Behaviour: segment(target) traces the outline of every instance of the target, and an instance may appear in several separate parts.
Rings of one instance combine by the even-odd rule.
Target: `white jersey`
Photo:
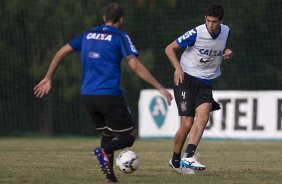
[[[181,47],[187,47],[183,53],[181,57],[180,63],[182,68],[184,72],[190,75],[198,78],[211,80],[216,78],[221,75],[221,71],[220,66],[223,58],[223,54],[229,34],[229,27],[225,25],[221,24],[220,27],[220,33],[214,36],[210,35],[205,23],[187,32],[183,35],[176,39],[177,44]]]

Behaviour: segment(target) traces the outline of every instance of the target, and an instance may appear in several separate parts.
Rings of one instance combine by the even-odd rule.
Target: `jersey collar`
[[[207,25],[205,24],[207,30],[210,35],[213,39],[215,39],[220,35],[221,31],[221,25],[220,25],[218,34],[213,35],[209,33],[211,32],[208,31]]]

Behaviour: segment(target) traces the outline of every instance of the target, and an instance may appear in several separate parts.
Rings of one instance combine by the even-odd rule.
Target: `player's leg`
[[[182,159],[181,163],[184,165],[187,164],[186,166],[191,167],[197,170],[202,170],[206,168],[207,167],[199,163],[194,155],[198,145],[199,144],[203,134],[205,128],[209,119],[209,115],[211,111],[220,109],[220,107],[218,103],[214,101],[212,94],[212,86],[202,81],[197,80],[196,85],[199,90],[198,91],[195,102],[196,110],[196,120],[194,123],[192,127],[189,135],[189,139],[187,147],[185,157],[187,158]]]
[[[136,136],[136,131],[135,129],[129,132],[117,133],[115,133],[115,136],[109,141],[105,144],[103,146],[104,150],[109,154],[113,153],[117,150],[123,149],[127,147],[131,147],[133,144],[135,140]]]
[[[202,104],[196,108],[196,119],[190,131],[188,145],[187,144],[186,154],[186,158],[181,159],[181,165],[184,166],[197,170],[202,170],[206,168],[203,164],[199,163],[194,155],[198,145],[202,137],[204,130],[209,119],[209,115],[212,106],[211,103],[204,103]]]
[[[210,116],[210,112],[215,110],[219,110],[220,108],[219,104],[218,103],[214,101],[212,93],[212,86],[206,84],[199,81],[197,81],[197,85],[199,89],[197,95],[195,104],[196,108],[196,120],[191,129],[189,136],[189,142],[186,150],[187,156],[187,157],[191,157],[193,156],[198,145],[202,137],[202,135],[207,124]]]
[[[111,109],[115,100],[116,97],[101,95],[84,95],[83,98],[84,103],[88,112],[96,126],[97,131],[102,133],[101,143],[101,147],[98,147],[93,150],[94,154],[97,158],[98,159],[101,171],[106,175],[106,180],[111,182],[115,182],[118,180],[117,179],[113,171],[113,169],[114,151],[110,150],[107,150],[108,146],[108,144],[111,144],[114,138],[114,134],[112,130],[111,126],[108,125],[107,120],[107,114],[111,114]],[[134,128],[130,127],[129,130]]]
[[[171,161],[172,166],[176,168],[179,168],[180,164],[181,156],[182,149],[188,134],[192,126],[194,119],[194,117],[184,116],[182,116],[181,119],[181,124],[178,130],[175,135],[174,146],[174,152]]]
[[[128,147],[132,146],[135,139],[137,135],[137,131],[135,129],[129,132],[120,134],[121,135],[105,130],[103,131],[101,141],[101,146],[105,151],[108,155],[111,165],[113,165],[114,161],[114,151]]]
[[[211,110],[211,103],[204,103],[202,104],[196,108],[196,119],[191,129],[189,136],[189,143],[187,144],[191,144],[196,146],[198,145],[200,141],[205,128],[209,119],[209,114]],[[192,149],[187,151],[187,157],[190,157],[194,155],[195,150]]]
[[[102,132],[101,147],[96,148],[94,149],[94,153],[97,157],[101,165],[105,164],[104,165],[104,167],[100,167],[106,176],[107,182],[117,182],[117,179],[115,175],[113,170],[114,158],[114,152],[117,150],[132,146],[134,142],[136,135],[136,131],[134,128],[134,130],[127,132],[125,132],[118,134],[112,132],[107,130],[103,130]]]
[[[106,146],[109,142],[111,142],[114,137],[114,135],[111,131],[105,130],[102,131],[101,146],[104,150]],[[107,152],[106,150],[106,152],[108,155],[109,160],[111,165],[113,166],[114,157],[114,153],[112,152]]]
[[[111,102],[111,104],[105,113],[105,117],[107,125],[107,128],[112,131],[115,135],[113,139],[104,146],[104,149],[108,152],[113,152],[127,147],[131,147],[133,144],[137,135],[137,132],[134,126],[133,117],[132,119],[131,113],[128,108],[123,97],[120,97],[114,96],[110,98]]]
[[[174,152],[172,158],[169,162],[169,165],[173,168],[178,172],[180,172],[181,168],[180,166],[181,154],[183,146],[192,126],[194,121],[195,111],[194,107],[195,101],[195,96],[196,92],[195,83],[192,77],[185,73],[183,83],[177,86],[174,86],[174,94],[178,110],[179,117],[180,115],[181,117],[181,124],[178,130],[175,135],[174,148]]]
[[[137,136],[137,132],[134,126],[133,117],[132,119],[131,113],[128,108],[123,97],[119,96],[102,96],[100,95],[97,101],[101,101],[102,105],[100,105],[99,110],[104,116],[106,124],[103,130],[103,137],[101,141],[101,145],[104,152],[108,155],[110,162],[111,166],[113,166],[114,156],[114,152],[121,149],[132,146]],[[110,179],[111,181],[115,181],[114,179]],[[108,132],[111,132],[110,137]],[[109,179],[108,174],[106,179]]]

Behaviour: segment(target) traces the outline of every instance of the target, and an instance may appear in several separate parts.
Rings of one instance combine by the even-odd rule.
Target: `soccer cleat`
[[[170,159],[168,163],[169,164],[169,168],[170,166],[173,170],[174,168],[174,171],[178,172],[176,173],[181,173],[181,171],[180,167],[178,168],[175,167],[172,163],[172,159]]]
[[[182,158],[180,162],[180,166],[183,167],[190,168],[196,170],[205,170],[206,168],[206,166],[201,164],[201,163],[198,162],[195,156],[187,158]]]
[[[172,165],[172,160],[170,159],[168,163],[171,168],[178,173],[186,175],[187,174],[195,174],[194,170],[193,169],[180,166],[179,168],[174,167],[173,163]]]
[[[113,169],[111,165],[108,157],[106,153],[103,148],[99,147],[93,150],[94,154],[98,160],[100,165],[100,169],[106,177],[106,182],[117,182],[117,179],[114,174]]]
[[[105,184],[115,183],[119,183],[118,182],[117,180],[114,181],[110,179],[106,179],[105,182]]]

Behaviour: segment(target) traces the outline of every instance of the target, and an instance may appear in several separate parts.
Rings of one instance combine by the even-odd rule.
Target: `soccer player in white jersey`
[[[209,119],[209,115],[211,111],[217,110],[221,109],[219,105],[213,98],[212,91],[212,81],[216,78],[221,75],[220,65],[223,60],[233,57],[233,52],[229,49],[226,48],[226,46],[230,30],[228,26],[223,25],[224,10],[220,4],[212,4],[208,6],[205,15],[205,24],[199,26],[188,31],[167,46],[165,52],[171,63],[175,69],[174,78],[174,93],[178,110],[179,116],[181,116],[181,125],[176,133],[175,137],[173,154],[172,158],[169,162],[169,166],[178,172],[182,172],[182,168],[189,168],[195,170],[202,170],[206,169],[206,166],[200,163],[195,156],[196,149],[202,137],[204,130]],[[187,149],[182,159],[181,158],[181,152],[188,134],[189,134]],[[181,57],[180,63],[175,52],[178,48],[186,48]]]

